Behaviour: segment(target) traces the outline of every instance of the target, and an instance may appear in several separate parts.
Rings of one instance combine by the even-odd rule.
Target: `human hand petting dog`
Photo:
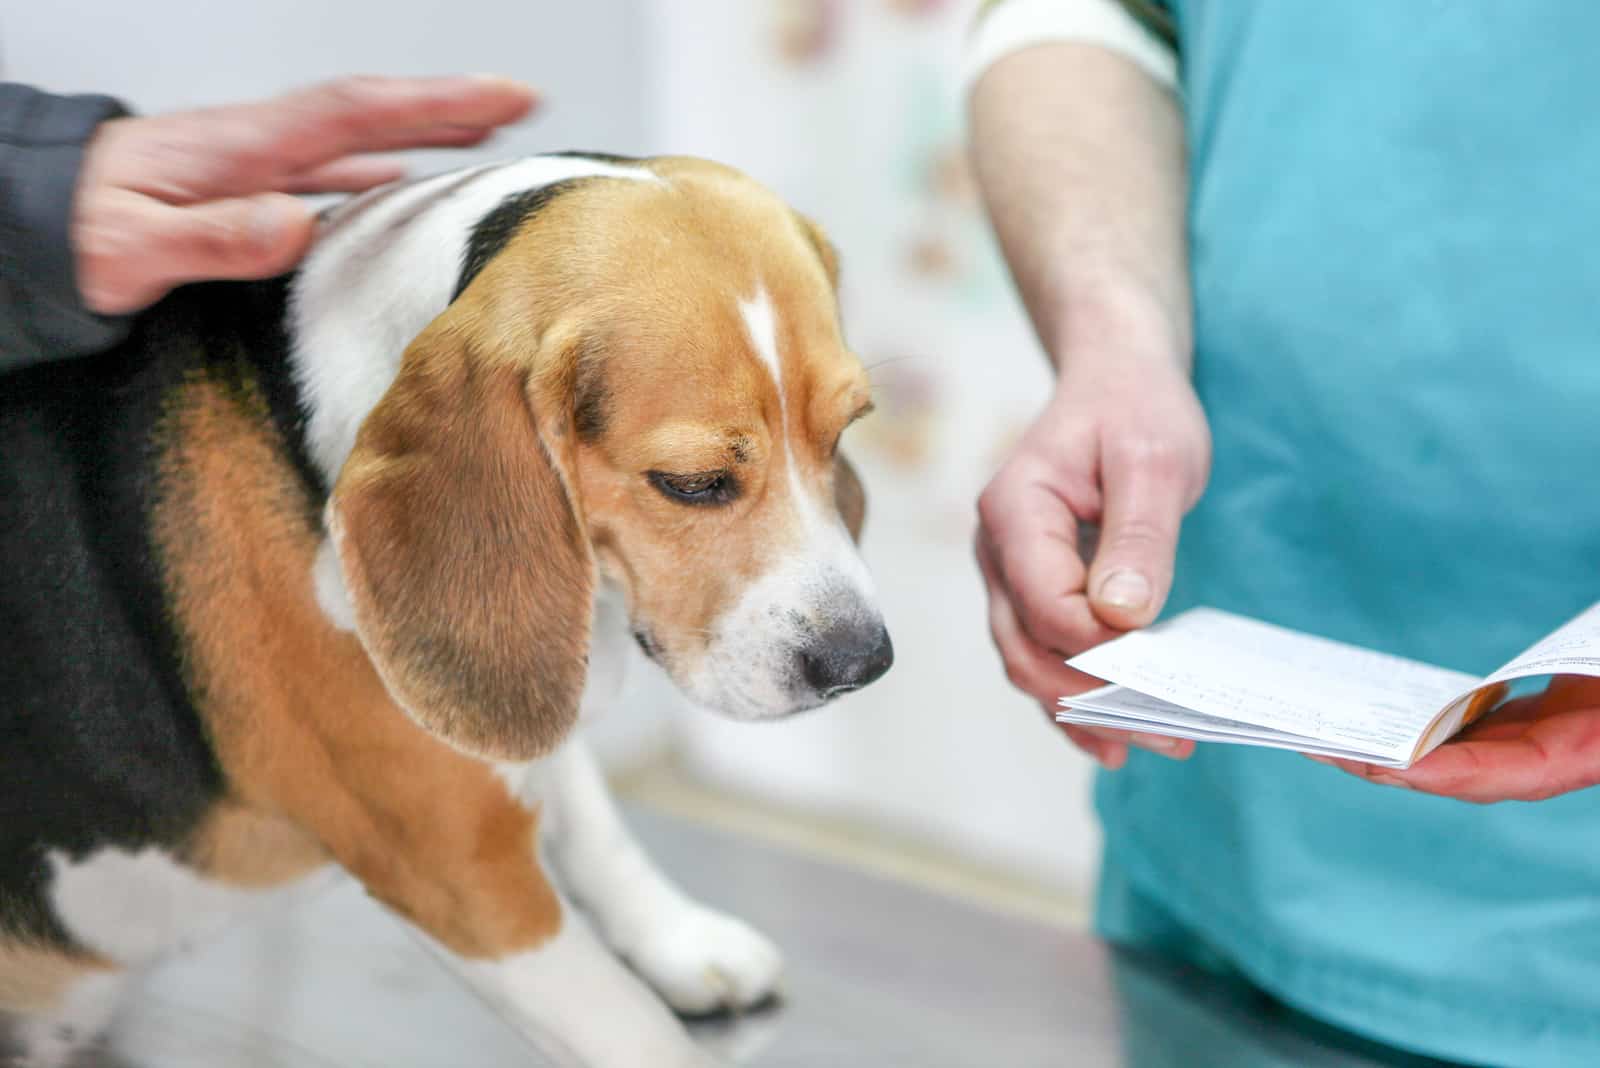
[[[1560,675],[1541,693],[1511,700],[1404,771],[1357,762],[1319,759],[1373,782],[1479,803],[1540,800],[1600,784],[1600,679]]]
[[[117,119],[103,123],[87,146],[75,201],[72,231],[80,291],[87,306],[100,314],[126,314],[148,306],[178,285],[201,280],[267,278],[292,268],[310,248],[316,223],[312,210],[289,193],[359,192],[403,176],[404,165],[368,153],[435,147],[468,147],[485,141],[495,129],[525,116],[537,102],[532,88],[494,75],[411,79],[364,77],[345,78],[264,101],[155,116]]]
[[[1053,720],[1059,698],[1098,686],[1100,682],[1064,666],[1066,658],[1155,619],[1170,590],[1180,519],[1200,497],[1210,470],[1210,432],[1182,361],[1165,352],[1067,361],[1054,396],[980,497],[977,555],[988,590],[991,632],[1012,683],[1038,700]],[[1193,753],[1192,741],[1075,725],[1060,725],[1073,742],[1106,767],[1121,767],[1130,744],[1181,759]],[[1079,523],[1100,525],[1098,545],[1087,565],[1080,552]]]

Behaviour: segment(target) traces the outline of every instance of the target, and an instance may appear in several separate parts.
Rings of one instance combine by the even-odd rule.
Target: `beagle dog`
[[[338,866],[349,872],[533,1041],[560,1062],[608,1068],[669,1068],[706,1063],[674,1014],[750,1006],[775,992],[781,959],[764,936],[680,893],[627,834],[574,727],[613,697],[635,645],[694,702],[740,720],[788,716],[870,683],[890,666],[893,651],[855,542],[863,511],[861,487],[836,447],[844,428],[870,408],[868,379],[840,336],[835,252],[813,224],[738,171],[695,159],[554,155],[468,169],[366,193],[331,211],[312,256],[288,279],[182,288],[144,316],[117,352],[17,373],[0,383],[0,592],[6,648],[0,675],[0,1005],[23,1065],[58,1065],[106,1025],[129,973]]]

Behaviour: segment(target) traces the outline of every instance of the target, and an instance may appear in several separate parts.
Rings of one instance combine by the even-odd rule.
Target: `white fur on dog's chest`
[[[333,869],[325,869],[292,882],[269,888],[248,888],[205,877],[159,848],[148,847],[135,851],[103,847],[76,861],[57,851],[48,858],[53,875],[48,894],[57,916],[78,942],[111,961],[126,966],[140,966],[209,938],[240,920],[286,902],[320,885]]]
[[[615,703],[626,679],[630,659],[634,654],[627,610],[622,594],[615,586],[603,583],[595,597],[586,682],[580,705],[581,717],[587,721]]]

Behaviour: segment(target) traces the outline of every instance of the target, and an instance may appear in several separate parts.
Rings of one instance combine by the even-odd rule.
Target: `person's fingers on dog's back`
[[[496,75],[417,79],[357,77],[339,79],[247,108],[257,122],[253,132],[259,146],[273,154],[287,170],[299,171],[349,155],[401,149],[475,144],[499,127],[525,117],[538,102],[533,88]]]
[[[1088,574],[1088,597],[1096,616],[1107,625],[1123,630],[1143,626],[1155,620],[1170,590],[1180,523],[1193,495],[1188,459],[1167,443],[1153,438],[1133,438],[1107,442],[1101,465],[1104,506],[1099,543]]]
[[[208,279],[248,279],[270,277],[290,269],[304,255],[313,237],[314,219],[309,209],[290,195],[273,193],[252,197],[228,199],[175,208],[135,194],[124,194],[115,211],[101,211],[94,222],[78,229],[80,287],[87,306],[102,314],[124,314],[146,307],[180,284]]]
[[[367,153],[443,147],[470,147],[486,140],[497,128],[524,117],[538,101],[534,90],[520,83],[493,75],[413,79],[357,77],[341,79],[265,101],[108,122],[96,133],[86,169],[95,181],[137,191],[175,205],[275,190],[316,192],[303,179],[318,168]]]
[[[294,197],[278,193],[265,193],[253,196],[207,202],[176,210],[174,222],[161,244],[171,251],[181,282],[209,279],[248,279],[270,277],[292,268],[306,253],[314,236],[315,220],[311,209]]]
[[[403,160],[381,156],[354,156],[336,160],[287,177],[275,184],[278,192],[302,194],[331,193],[358,193],[405,177],[409,169]]]

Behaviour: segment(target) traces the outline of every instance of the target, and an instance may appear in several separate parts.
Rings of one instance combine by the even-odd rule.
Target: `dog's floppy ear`
[[[796,217],[809,242],[815,250],[823,266],[832,287],[837,291],[840,279],[840,263],[837,251],[817,223],[805,215],[796,213]]]
[[[853,466],[841,452],[836,455],[834,476],[836,505],[853,539],[859,543],[865,516],[865,496],[862,484]],[[817,223],[808,217],[797,212],[796,218],[808,241],[817,254],[831,286],[837,291],[840,277],[839,257],[836,250]]]
[[[436,320],[408,347],[396,380],[363,424],[328,505],[328,523],[363,644],[393,698],[419,724],[463,751],[493,759],[526,760],[551,752],[574,726],[586,672],[594,576],[593,560],[570,483],[572,438],[568,414],[542,402],[549,385],[537,385],[525,363],[482,353],[451,310]]]
[[[836,455],[834,476],[836,505],[853,539],[859,543],[865,516],[865,496],[862,484],[853,466],[841,452]],[[836,250],[818,224],[803,214],[795,213],[802,230],[819,258],[831,286],[837,293],[840,277],[839,257]]]
[[[835,457],[835,499],[838,510],[853,540],[859,543],[864,523],[866,504],[864,488],[853,466],[841,451]]]

